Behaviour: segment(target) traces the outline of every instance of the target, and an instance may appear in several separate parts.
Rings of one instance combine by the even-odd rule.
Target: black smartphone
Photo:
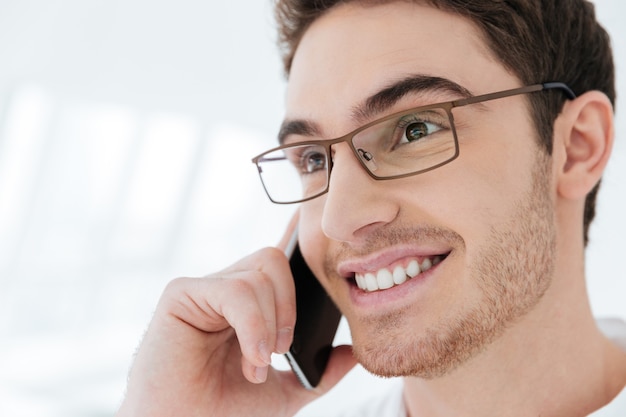
[[[317,386],[326,367],[332,348],[332,344],[342,315],[324,289],[308,267],[300,251],[297,241],[297,233],[295,233],[285,251],[289,259],[290,265],[295,284],[297,317],[294,332],[293,342],[289,350],[285,355],[292,369],[304,387],[311,390]]]

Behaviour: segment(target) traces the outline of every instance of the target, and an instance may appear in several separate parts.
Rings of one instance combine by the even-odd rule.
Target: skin
[[[530,416],[583,416],[609,402],[626,385],[626,355],[601,335],[592,316],[585,291],[582,216],[585,195],[599,179],[610,154],[613,136],[611,104],[602,93],[589,92],[568,103],[555,123],[554,154],[549,159],[539,149],[523,95],[460,109],[455,113],[461,148],[460,158],[443,167],[421,175],[390,181],[375,181],[364,172],[345,143],[334,146],[330,190],[326,195],[302,204],[278,248],[266,248],[217,273],[203,278],[174,280],[164,292],[130,372],[127,395],[117,416],[216,415],[288,416],[332,387],[355,363],[350,347],[336,348],[319,389],[304,391],[290,372],[279,372],[268,366],[270,352],[285,352],[290,343],[295,316],[294,292],[287,261],[281,250],[298,221],[302,254],[347,318],[353,335],[355,357],[370,371],[405,376],[405,402],[410,416]],[[394,101],[391,106],[357,121],[352,114],[367,98],[406,77],[437,75],[478,94],[518,87],[520,82],[494,58],[473,26],[461,18],[416,4],[397,2],[374,7],[338,6],[315,22],[307,31],[296,53],[288,85],[286,122],[305,121],[311,128],[306,135],[289,135],[287,141],[338,137],[375,118],[414,106],[459,98],[449,91],[418,91]],[[352,286],[351,274],[435,254],[448,255],[443,262],[419,278],[385,291],[367,294]]]
[[[469,358],[501,332],[503,327],[534,305],[549,285],[552,272],[555,234],[552,203],[545,181],[550,172],[545,159],[533,142],[533,131],[525,116],[524,98],[519,96],[485,104],[484,108],[464,108],[454,112],[461,131],[461,157],[452,164],[421,176],[390,182],[374,181],[358,168],[346,145],[336,147],[330,194],[302,206],[301,227],[304,254],[349,321],[358,359],[368,370],[386,376],[437,376]],[[472,28],[462,20],[451,33],[443,34],[436,19],[425,30],[424,44],[441,46],[423,70],[423,55],[403,30],[389,34],[388,24],[366,9],[355,12],[347,8],[317,23],[305,37],[294,60],[288,98],[289,118],[300,119],[299,114],[320,128],[322,137],[331,137],[358,126],[352,125],[327,130],[328,120],[351,120],[345,113],[394,79],[421,74],[436,74],[460,83],[462,78],[491,81],[470,89],[477,93],[517,87],[515,79],[493,63],[476,35],[459,42]],[[416,258],[450,252],[445,261],[413,285],[371,295],[358,291],[341,274],[378,269],[410,257]],[[419,91],[399,100],[390,110],[399,110],[426,103],[458,98],[447,93]],[[460,56],[473,72],[469,77],[458,76],[447,62]],[[404,28],[409,23],[399,20],[405,6],[384,15]],[[344,90],[330,107],[325,98],[344,86]],[[331,61],[333,39],[345,39]],[[379,34],[386,32],[393,38],[408,40],[404,43],[393,43]],[[318,76],[313,93],[306,81]],[[510,140],[510,131],[519,132],[521,140]],[[370,74],[364,68],[369,62],[375,62]],[[350,36],[354,27],[362,28],[356,36]],[[382,351],[394,356],[391,365]],[[528,174],[538,170],[537,179]],[[476,76],[485,70],[487,77]],[[384,65],[387,58],[394,65]],[[355,67],[363,77],[352,72]],[[321,229],[307,226],[321,224]],[[437,13],[434,17],[449,19]]]
[[[268,366],[271,352],[285,353],[291,343],[295,314],[295,293],[287,259],[282,251],[286,246],[297,222],[297,215],[291,222],[284,237],[276,248],[265,248],[245,258],[228,268],[203,278],[180,278],[171,282],[165,290],[135,358],[130,374],[125,398],[116,416],[228,416],[239,415],[272,416],[291,416],[307,403],[325,393],[341,379],[355,364],[349,347],[343,346],[335,348],[330,360],[328,369],[318,387],[312,391],[305,391],[291,371],[278,371]]]

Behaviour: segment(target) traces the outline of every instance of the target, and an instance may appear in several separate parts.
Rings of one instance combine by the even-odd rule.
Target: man
[[[600,332],[590,310],[584,282],[584,248],[598,184],[613,145],[613,66],[607,36],[595,21],[592,6],[581,0],[463,2],[459,1],[282,1],[277,6],[288,84],[286,117],[279,135],[281,150],[256,157],[269,198],[282,203],[303,201],[284,239],[290,236],[297,219],[300,245],[306,261],[351,325],[353,347],[335,347],[319,388],[304,391],[292,374],[270,368],[270,352],[285,353],[291,343],[295,316],[294,289],[288,263],[280,248],[266,248],[207,278],[174,280],[165,291],[131,370],[127,395],[118,415],[288,416],[330,389],[357,361],[376,375],[403,377],[402,393],[375,408],[371,403],[351,415],[438,416],[586,416],[625,396],[626,352]],[[274,155],[285,155],[296,170],[287,176],[268,178],[266,173],[280,161]],[[303,185],[297,191],[283,189],[278,179],[294,178]]]

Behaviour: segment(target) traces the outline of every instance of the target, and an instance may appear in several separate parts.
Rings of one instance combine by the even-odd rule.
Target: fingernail
[[[268,367],[257,367],[255,370],[255,377],[258,382],[261,383],[265,382],[267,378],[268,374]]]
[[[287,353],[291,345],[292,340],[293,328],[287,327],[278,331],[277,337],[276,348],[277,353],[282,354]]]

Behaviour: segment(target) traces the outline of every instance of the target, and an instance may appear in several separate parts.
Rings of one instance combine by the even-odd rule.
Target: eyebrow
[[[289,120],[288,119],[283,122],[279,131],[278,138],[279,144],[282,145],[287,137],[291,135],[312,136],[320,136],[321,130],[316,122],[308,120],[301,119]]]
[[[352,111],[352,119],[359,123],[364,123],[370,120],[376,116],[386,111],[407,95],[419,93],[430,92],[453,94],[462,98],[468,98],[473,96],[470,91],[458,84],[448,79],[425,75],[413,75],[392,83],[375,94],[366,99],[363,104],[355,107]]]
[[[428,92],[435,92],[452,94],[466,98],[474,97],[470,91],[458,84],[448,79],[425,75],[411,75],[391,83],[366,99],[363,103],[354,107],[351,113],[351,118],[358,124],[363,124],[389,109],[407,95]],[[289,135],[316,136],[321,136],[321,128],[316,122],[304,119],[287,119],[282,124],[277,137],[281,146]]]

